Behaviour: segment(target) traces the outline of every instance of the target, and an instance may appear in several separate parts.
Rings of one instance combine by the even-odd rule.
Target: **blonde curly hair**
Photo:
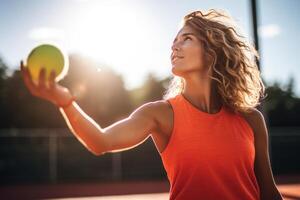
[[[259,57],[258,53],[253,45],[248,42],[245,37],[238,33],[239,29],[234,23],[233,18],[225,11],[221,10],[210,9],[205,14],[200,11],[194,11],[184,17],[182,26],[190,26],[197,34],[198,32],[197,38],[203,43],[206,54],[210,55],[213,59],[212,64],[208,67],[212,68],[212,76],[210,76],[216,88],[218,94],[221,98],[223,105],[235,112],[249,112],[251,108],[258,106],[260,103],[261,97],[264,97],[265,87],[263,82],[260,76],[260,72],[257,65],[256,61]],[[184,79],[175,75],[171,80],[167,89],[163,97],[164,100],[168,99],[182,93],[184,88]]]

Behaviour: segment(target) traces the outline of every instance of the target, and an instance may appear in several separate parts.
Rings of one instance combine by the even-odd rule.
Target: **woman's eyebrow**
[[[179,37],[183,37],[188,35],[192,35],[195,36],[195,34],[193,33],[184,33],[181,35],[179,35]],[[174,43],[177,41],[178,37],[176,37],[173,42]]]

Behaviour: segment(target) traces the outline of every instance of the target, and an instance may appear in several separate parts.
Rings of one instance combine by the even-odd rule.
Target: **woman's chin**
[[[176,65],[172,65],[172,73],[177,76],[180,76],[181,72],[178,66]]]

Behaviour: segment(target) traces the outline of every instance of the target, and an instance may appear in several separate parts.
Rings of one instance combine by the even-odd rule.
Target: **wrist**
[[[72,103],[76,100],[75,96],[71,95],[71,96],[66,102],[62,103],[56,103],[56,104],[59,108],[63,108],[64,109],[70,106],[71,104],[72,106]]]

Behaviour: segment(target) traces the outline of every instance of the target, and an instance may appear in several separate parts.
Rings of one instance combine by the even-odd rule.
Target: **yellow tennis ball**
[[[43,44],[34,48],[29,54],[27,58],[27,66],[31,75],[32,79],[35,83],[38,83],[39,75],[41,69],[44,68],[46,69],[45,74],[46,83],[48,83],[49,78],[52,70],[55,70],[56,74],[55,82],[56,81],[57,82],[64,78],[68,71],[69,65],[68,58],[64,52],[56,46],[55,46],[51,44]]]

